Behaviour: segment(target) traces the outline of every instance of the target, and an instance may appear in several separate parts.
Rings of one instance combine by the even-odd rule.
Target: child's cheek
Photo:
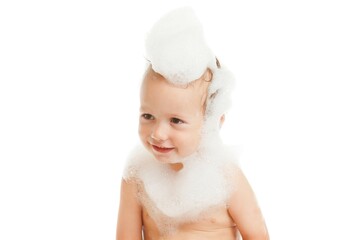
[[[149,127],[144,124],[140,123],[139,125],[138,132],[140,138],[145,144],[146,139],[149,134]]]

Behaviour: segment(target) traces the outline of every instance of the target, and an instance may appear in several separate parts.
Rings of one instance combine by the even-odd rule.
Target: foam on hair
[[[146,50],[146,57],[151,63],[154,70],[162,75],[167,79],[175,84],[186,84],[200,77],[204,72],[209,64],[214,60],[214,56],[210,49],[206,44],[201,23],[195,15],[191,8],[185,7],[173,11],[164,16],[155,24],[147,35],[145,44]]]

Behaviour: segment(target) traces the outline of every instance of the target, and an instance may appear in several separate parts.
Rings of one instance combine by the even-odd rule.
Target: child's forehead
[[[193,84],[184,86],[185,85],[175,85],[171,83],[164,78],[160,75],[148,75],[148,76],[144,78],[141,91],[142,93],[147,92],[146,94],[149,94],[150,97],[153,97],[155,95],[159,95],[159,97],[163,96],[164,97],[172,97],[173,100],[183,101],[184,97],[193,99],[200,95],[201,92]],[[179,99],[176,98],[179,97]]]

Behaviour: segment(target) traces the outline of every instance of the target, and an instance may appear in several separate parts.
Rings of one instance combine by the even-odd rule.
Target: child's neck
[[[177,172],[181,170],[183,168],[183,164],[181,163],[171,163],[173,164],[169,164],[171,169]]]

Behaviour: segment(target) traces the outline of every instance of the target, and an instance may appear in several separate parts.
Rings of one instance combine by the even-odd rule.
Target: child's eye
[[[171,118],[171,120],[170,121],[175,124],[182,124],[185,122],[180,119],[176,118]]]
[[[140,115],[143,116],[141,117],[147,120],[152,120],[155,118],[150,114],[146,114],[148,113]]]

